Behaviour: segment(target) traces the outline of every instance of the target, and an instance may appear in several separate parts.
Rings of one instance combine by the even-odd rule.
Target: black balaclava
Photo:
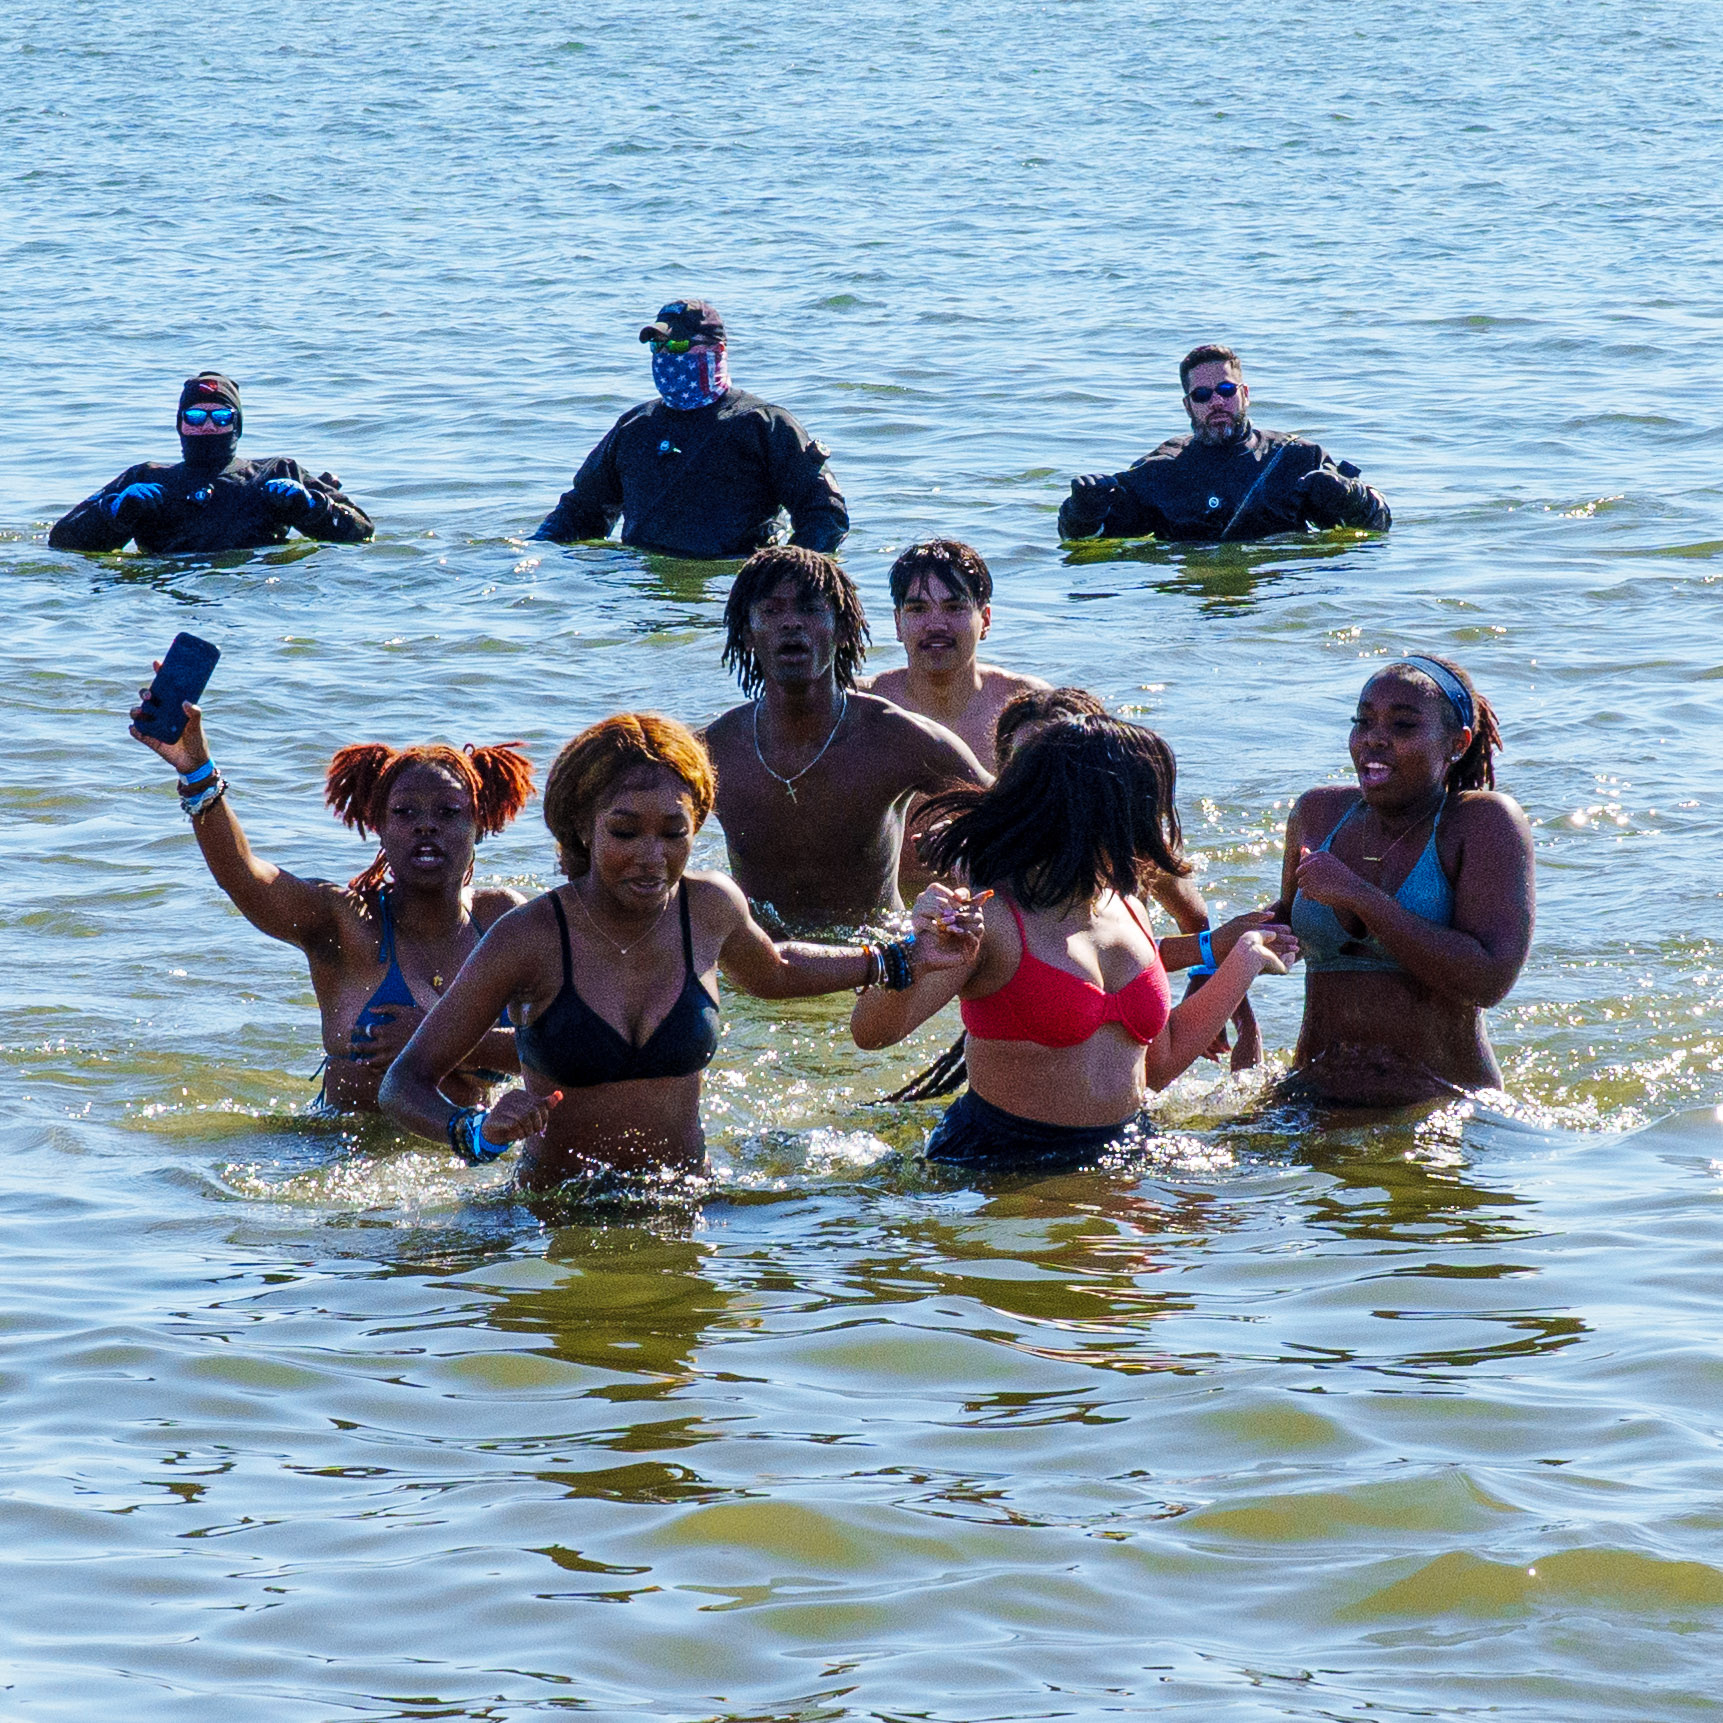
[[[179,414],[189,406],[232,406],[236,415],[232,430],[224,435],[180,436],[183,460],[187,466],[204,471],[219,472],[232,460],[244,424],[238,387],[233,381],[220,373],[204,372],[184,382],[176,414],[176,430],[180,423]]]

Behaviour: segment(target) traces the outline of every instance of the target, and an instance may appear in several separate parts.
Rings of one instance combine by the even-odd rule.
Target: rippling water
[[[1150,4],[712,9],[289,6],[262,13],[22,0],[3,19],[0,554],[13,769],[5,776],[0,1314],[6,1328],[0,1710],[37,1718],[841,1718],[1713,1718],[1723,1621],[1717,1297],[1722,1256],[1716,744],[1723,659],[1718,166],[1723,32],[1708,5]],[[973,538],[997,573],[996,658],[1091,687],[1168,734],[1210,903],[1229,911],[1270,893],[1289,799],[1344,768],[1345,715],[1368,658],[1414,645],[1459,656],[1503,714],[1506,780],[1537,830],[1542,914],[1531,965],[1493,1024],[1513,1103],[1326,1132],[1255,1106],[1259,1085],[1194,1073],[1163,1102],[1164,1137],[1132,1164],[975,1191],[905,1162],[933,1113],[862,1106],[943,1038],[880,1058],[849,1049],[842,1003],[731,1006],[708,1106],[718,1188],[705,1202],[551,1224],[430,1147],[303,1121],[318,1041],[303,963],[248,930],[204,876],[157,764],[123,736],[123,711],[151,653],[186,626],[223,646],[209,728],[258,848],[295,869],[345,878],[367,854],[320,813],[320,766],[347,739],[525,739],[539,761],[594,716],[644,701],[702,720],[734,699],[716,661],[723,571],[525,539],[593,440],[646,386],[638,322],[683,288],[725,308],[738,381],[792,408],[830,444],[857,523],[846,550],[890,662],[889,559],[932,529]],[[1244,350],[1259,422],[1320,437],[1390,494],[1389,538],[1060,559],[1052,518],[1070,472],[1120,465],[1177,428],[1176,355],[1218,335]],[[50,520],[132,460],[169,451],[178,380],[208,364],[242,380],[250,450],[333,467],[381,524],[377,543],[179,563],[50,554]],[[547,884],[551,846],[533,817],[480,852],[492,878]],[[1297,984],[1259,988],[1271,1047],[1291,1044]]]

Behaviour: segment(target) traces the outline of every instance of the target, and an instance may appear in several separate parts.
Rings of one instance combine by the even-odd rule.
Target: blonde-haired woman
[[[614,715],[569,742],[545,782],[543,807],[568,882],[507,915],[496,925],[392,1067],[381,1094],[385,1112],[416,1133],[446,1140],[468,1160],[492,1159],[514,1141],[524,1141],[519,1182],[538,1191],[603,1170],[698,1169],[705,1156],[699,1112],[701,1073],[716,1051],[719,1032],[718,969],[747,993],[769,998],[803,997],[875,984],[908,986],[913,971],[956,960],[942,945],[917,954],[911,940],[884,947],[774,943],[756,923],[740,890],[723,872],[686,872],[692,843],[713,805],[717,782],[704,746],[685,726],[655,714]],[[437,1087],[507,1005],[513,1022],[525,1087],[508,1091],[491,1110],[452,1107]]]

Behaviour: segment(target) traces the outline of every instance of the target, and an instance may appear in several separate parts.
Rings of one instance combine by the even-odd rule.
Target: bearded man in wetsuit
[[[720,715],[704,733],[719,778],[715,812],[725,832],[732,874],[748,896],[785,919],[805,924],[855,923],[883,910],[900,908],[898,869],[906,811],[913,798],[963,784],[987,785],[992,779],[963,740],[942,726],[856,688],[856,673],[865,656],[868,632],[858,592],[833,558],[787,545],[757,552],[739,571],[727,603],[724,663],[734,669],[750,702]]]
[[[132,539],[148,554],[212,553],[282,544],[294,529],[311,538],[351,544],[369,539],[375,530],[369,517],[341,492],[339,479],[327,472],[314,477],[288,457],[242,462],[234,453],[244,425],[238,385],[220,373],[204,372],[184,382],[176,420],[183,458],[178,463],[142,462],[125,471],[58,521],[50,532],[49,544],[56,549],[96,552],[119,550]]]
[[[715,307],[702,300],[676,300],[660,308],[657,319],[640,330],[639,340],[650,345],[652,376],[660,398],[628,409],[594,449],[533,538],[561,542],[605,539],[621,517],[623,544],[688,559],[738,559],[778,540],[780,509],[789,511],[792,544],[823,552],[835,550],[850,526],[846,505],[829,467],[829,453],[788,412],[730,385],[724,324]]]
[[[1249,391],[1237,353],[1222,345],[1197,346],[1180,364],[1180,379],[1192,433],[1168,441],[1121,473],[1078,476],[1059,512],[1058,527],[1063,540],[1152,536],[1164,541],[1225,541],[1254,539],[1310,527],[1388,530],[1392,519],[1388,504],[1351,463],[1334,461],[1314,442],[1252,427],[1248,414]]]

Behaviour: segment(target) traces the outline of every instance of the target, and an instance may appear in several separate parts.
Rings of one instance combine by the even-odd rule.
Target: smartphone
[[[202,696],[221,653],[214,644],[183,631],[174,638],[143,702],[146,710],[135,726],[141,734],[169,744],[180,739],[187,721],[182,705],[187,701],[194,703]]]

